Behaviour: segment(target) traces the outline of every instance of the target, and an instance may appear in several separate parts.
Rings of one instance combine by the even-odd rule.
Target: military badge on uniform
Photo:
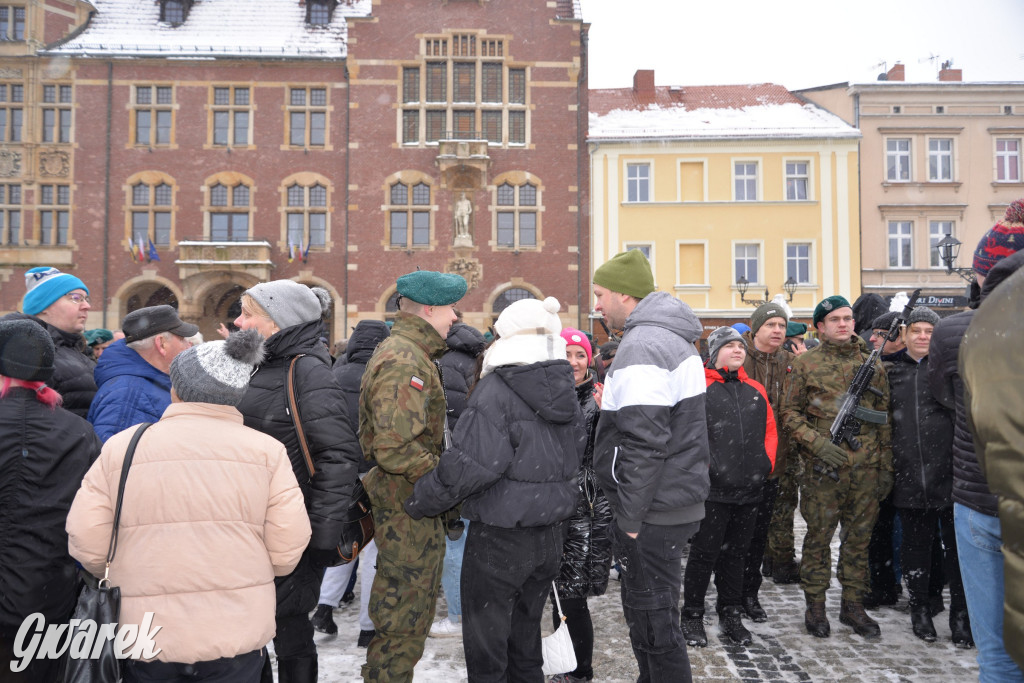
[[[410,386],[418,391],[422,391],[424,387],[424,380],[416,376],[412,376],[410,382]]]

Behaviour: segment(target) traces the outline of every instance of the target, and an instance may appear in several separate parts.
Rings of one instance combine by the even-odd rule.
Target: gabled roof
[[[594,89],[589,92],[589,138],[596,140],[640,138],[820,138],[824,137],[859,138],[861,133],[836,116],[799,98],[782,86],[769,83],[744,85],[667,87],[660,86],[646,92],[633,88],[611,89]]]
[[[154,56],[184,58],[209,58],[228,57],[341,59],[347,55],[347,16],[370,16],[372,0],[339,0],[329,26],[311,26],[306,24],[306,7],[297,0],[195,0],[184,24],[176,27],[160,21],[160,0],[90,0],[97,10],[84,29],[67,40],[48,49],[43,53],[89,57],[133,57]]]

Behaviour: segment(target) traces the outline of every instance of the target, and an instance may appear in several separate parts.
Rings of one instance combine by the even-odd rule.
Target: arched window
[[[528,290],[523,288],[514,287],[503,291],[495,298],[492,307],[492,312],[496,318],[507,306],[516,301],[527,299],[533,299],[537,298],[533,293]]]
[[[250,234],[252,202],[250,181],[239,178],[237,174],[223,174],[208,185],[206,213],[208,214],[209,240],[219,242],[228,242],[247,241],[252,238]]]
[[[432,187],[423,180],[407,180],[400,178],[388,186],[388,192],[386,197],[388,222],[388,243],[391,248],[398,249],[429,248],[431,243],[432,209]]]
[[[289,246],[310,246],[316,248],[325,248],[327,240],[328,208],[328,194],[327,187],[319,182],[308,186],[295,182],[287,187],[287,239]]]
[[[151,240],[155,246],[169,246],[171,237],[173,197],[173,187],[162,180],[152,183],[140,181],[131,186],[131,200],[132,240],[133,244],[147,244]]]
[[[537,185],[529,181],[518,184],[506,181],[496,187],[495,196],[495,218],[496,222],[495,245],[499,248],[519,250],[520,249],[535,249],[538,245],[538,226],[539,194]]]

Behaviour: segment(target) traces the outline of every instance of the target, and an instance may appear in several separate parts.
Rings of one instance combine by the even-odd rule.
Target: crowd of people
[[[561,324],[557,299],[514,301],[485,335],[460,321],[456,308],[468,288],[460,275],[418,270],[398,278],[395,322],[360,321],[339,358],[329,355],[324,334],[328,292],[281,279],[246,289],[227,338],[208,343],[168,305],[129,312],[118,331],[84,330],[91,299],[85,282],[51,267],[30,269],[22,310],[0,320],[0,660],[14,660],[19,629],[30,614],[67,624],[83,577],[106,575],[122,592],[121,623],[138,625],[151,612],[159,654],[124,661],[124,681],[274,681],[312,683],[320,676],[314,632],[337,633],[334,609],[354,600],[353,583],[361,576],[358,647],[365,647],[364,681],[410,681],[429,637],[461,637],[469,681],[543,681],[542,631],[547,609],[556,628],[565,616],[577,667],[549,678],[560,683],[594,680],[595,633],[587,602],[617,580],[640,681],[691,681],[688,647],[708,647],[705,595],[714,576],[719,637],[741,647],[753,641],[742,621],[768,622],[773,607],[759,600],[762,579],[798,585],[806,600],[804,628],[817,639],[832,634],[825,598],[833,577],[832,539],[841,524],[837,577],[842,588],[838,621],[868,640],[883,636],[869,611],[896,604],[906,586],[910,632],[927,643],[938,639],[933,619],[947,608],[952,642],[977,649],[981,681],[1024,681],[1022,455],[1019,318],[1014,307],[1024,285],[1024,201],[1018,200],[980,242],[974,254],[975,299],[967,311],[943,318],[923,305],[867,316],[865,306],[834,294],[815,305],[809,331],[780,299],[760,305],[743,326],[719,327],[702,343],[703,324],[682,300],[655,289],[650,264],[638,250],[619,253],[594,271],[595,309],[618,337],[600,347],[590,334]],[[337,543],[360,479],[370,500],[377,535],[355,562],[342,564]],[[874,373],[854,412],[859,429],[839,439],[831,428],[852,380],[866,364]],[[119,480],[138,424],[154,423],[138,441],[125,485],[117,556],[107,563]],[[62,660],[36,658],[14,680],[61,681]],[[795,547],[795,509],[807,524],[801,548]],[[435,614],[442,586],[448,614]]]

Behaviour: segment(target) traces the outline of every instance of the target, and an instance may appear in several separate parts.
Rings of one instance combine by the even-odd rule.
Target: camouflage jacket
[[[390,336],[379,344],[368,363],[361,382],[359,406],[359,440],[365,457],[376,459],[377,465],[366,476],[363,482],[373,506],[385,509],[401,510],[403,502],[412,495],[414,482],[436,467],[443,448],[443,431],[446,406],[441,379],[433,360],[440,357],[447,348],[445,341],[430,324],[417,316],[399,312]]]
[[[836,344],[823,339],[819,346],[795,358],[782,408],[784,426],[789,431],[791,447],[799,447],[809,454],[816,454],[829,438],[829,429],[840,408],[840,401],[853,379],[858,369],[870,354],[866,341],[857,336],[852,336],[849,342]],[[864,422],[857,438],[861,446],[856,452],[844,441],[843,446],[852,456],[852,463],[857,466],[867,465],[892,471],[891,424],[880,425]],[[889,409],[890,391],[885,369],[878,360],[871,385],[880,395],[867,391],[859,404],[866,408],[887,413]]]
[[[781,413],[781,407],[795,355],[781,347],[774,353],[761,352],[756,348],[752,334],[749,330],[742,335],[747,345],[747,354],[743,366],[747,376],[763,385],[775,416],[778,439],[778,445],[774,468],[769,476],[770,479],[778,478],[786,472],[786,455],[790,448],[788,435],[784,429]]]

